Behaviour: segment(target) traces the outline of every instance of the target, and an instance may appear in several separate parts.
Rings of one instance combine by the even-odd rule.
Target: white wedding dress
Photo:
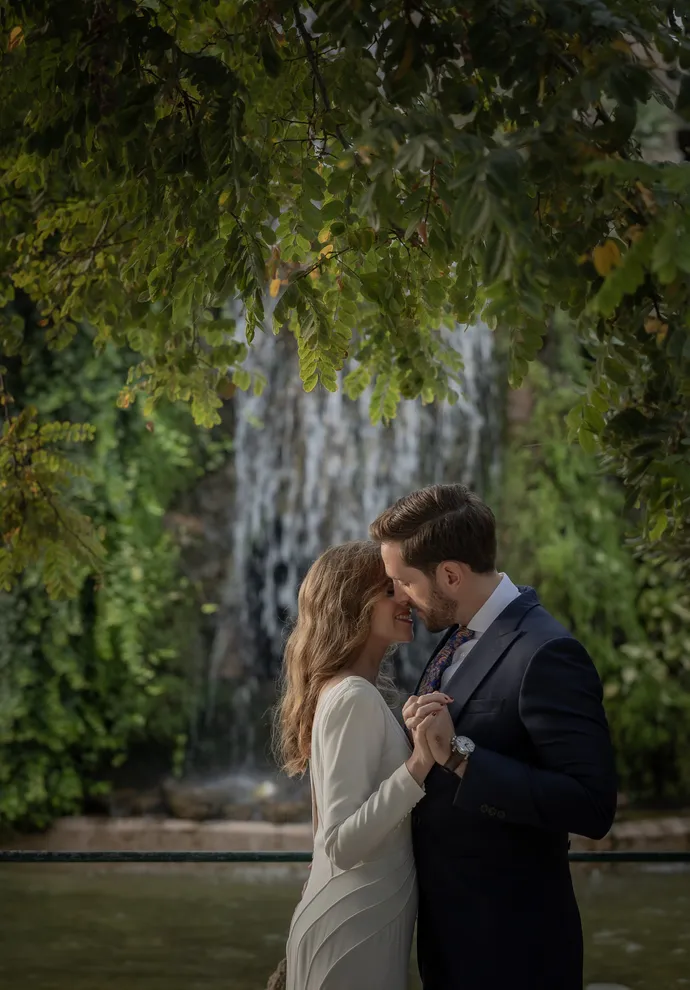
[[[349,676],[321,693],[313,726],[310,770],[314,789],[317,823],[311,874],[292,920],[287,947],[287,990],[403,990],[407,989],[411,943],[417,908],[417,890],[408,813],[425,794],[404,765],[411,751],[407,736],[375,686],[359,676]]]

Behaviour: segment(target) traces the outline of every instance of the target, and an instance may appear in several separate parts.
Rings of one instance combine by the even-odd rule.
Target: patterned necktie
[[[452,662],[456,651],[462,644],[474,638],[474,631],[465,626],[461,625],[449,638],[445,645],[440,649],[438,653],[429,663],[422,677],[418,692],[419,696],[440,690],[442,675]]]

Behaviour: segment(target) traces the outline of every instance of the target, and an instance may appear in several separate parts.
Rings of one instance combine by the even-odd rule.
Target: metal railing
[[[0,864],[5,863],[309,863],[313,857],[310,851],[147,851],[49,851],[0,850]],[[690,863],[690,851],[636,851],[615,850],[611,851],[569,851],[569,861],[576,863]]]

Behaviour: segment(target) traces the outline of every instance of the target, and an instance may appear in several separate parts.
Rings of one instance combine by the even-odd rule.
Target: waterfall
[[[311,563],[328,545],[367,537],[369,523],[401,495],[430,483],[461,482],[483,493],[492,486],[500,449],[503,397],[499,387],[491,331],[481,324],[449,332],[447,339],[460,353],[464,369],[456,386],[457,402],[423,405],[420,400],[403,402],[391,426],[370,424],[368,391],[355,401],[319,388],[307,395],[300,383],[295,340],[291,334],[257,334],[244,367],[265,377],[267,385],[262,395],[237,392],[233,398],[233,460],[231,473],[219,476],[225,502],[221,517],[225,532],[218,535],[218,556],[231,554],[223,563],[225,577],[213,598],[217,605],[209,651],[204,656],[206,690],[191,725],[187,767],[193,772],[256,766],[265,762],[270,722],[265,713],[273,701],[284,641],[295,612],[299,585]],[[394,671],[403,691],[412,686],[436,638],[417,625],[414,643],[399,648]],[[238,319],[238,334],[243,333],[242,319]]]
[[[212,684],[220,677],[240,677],[246,693],[248,679],[274,679],[278,671],[287,624],[294,615],[299,585],[309,565],[327,545],[367,537],[368,524],[400,495],[430,483],[454,481],[485,491],[496,464],[500,429],[500,398],[496,393],[492,333],[483,325],[457,329],[449,338],[462,355],[464,371],[457,386],[458,403],[424,405],[419,401],[402,402],[396,420],[389,427],[369,423],[369,392],[352,402],[340,391],[332,394],[320,388],[306,395],[299,381],[295,340],[290,334],[259,334],[253,344],[245,367],[264,376],[268,384],[262,395],[236,394],[234,452],[235,491],[229,499],[227,516],[234,548],[222,597],[209,671]],[[429,642],[422,632],[415,647],[407,648],[407,668],[419,661]]]

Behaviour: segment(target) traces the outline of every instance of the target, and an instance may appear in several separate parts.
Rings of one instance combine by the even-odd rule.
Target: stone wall
[[[15,849],[61,851],[93,851],[116,850],[161,851],[310,850],[312,842],[311,826],[307,823],[273,824],[269,822],[211,821],[202,822],[142,816],[118,819],[75,817],[60,819],[46,834],[0,839],[0,848]],[[572,850],[690,850],[690,814],[673,816],[617,822],[604,840],[596,841],[573,835]]]

